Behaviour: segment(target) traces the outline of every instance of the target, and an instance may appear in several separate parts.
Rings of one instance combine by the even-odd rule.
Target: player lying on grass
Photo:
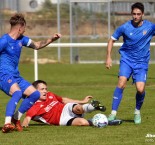
[[[91,121],[89,121],[84,118],[83,119],[84,113],[91,112],[95,110],[99,110],[104,112],[106,110],[105,106],[101,105],[99,101],[91,101],[91,103],[88,103],[92,97],[93,96],[87,96],[82,100],[76,100],[64,97],[57,96],[57,95],[51,92],[47,91],[47,84],[46,82],[41,80],[38,80],[33,83],[33,86],[40,92],[41,96],[39,100],[27,111],[26,116],[23,121],[22,125],[23,127],[27,127],[29,125],[30,121],[31,120],[39,122],[41,122],[52,125],[62,125],[71,126],[69,125],[78,126],[87,126],[92,125]]]

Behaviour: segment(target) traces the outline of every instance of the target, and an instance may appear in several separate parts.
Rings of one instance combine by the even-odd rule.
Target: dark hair
[[[25,20],[23,15],[21,13],[17,13],[10,18],[10,22],[11,26],[15,26],[15,25],[19,24],[23,26],[26,24],[26,20]]]
[[[135,8],[136,8],[140,9],[143,14],[144,12],[144,5],[142,3],[138,2],[134,3],[131,7],[132,12]]]
[[[45,81],[41,80],[36,80],[38,81],[34,81],[32,84],[36,89],[38,85],[38,84],[42,83],[46,85],[47,87],[47,83]]]

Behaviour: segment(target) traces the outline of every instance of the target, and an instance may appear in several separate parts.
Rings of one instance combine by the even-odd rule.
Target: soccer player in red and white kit
[[[40,92],[41,96],[39,100],[27,111],[26,116],[23,121],[23,122],[22,126],[27,127],[29,124],[31,119],[32,120],[34,121],[46,123],[52,125],[64,125],[71,126],[69,125],[80,126],[87,126],[92,125],[91,121],[87,120],[84,118],[83,117],[84,113],[91,112],[95,110],[99,110],[104,112],[106,110],[105,106],[101,105],[99,101],[94,101],[96,100],[91,101],[91,103],[88,103],[92,97],[93,96],[87,96],[82,100],[76,100],[65,97],[61,97],[51,92],[48,92],[47,89],[47,84],[46,82],[41,80],[38,80],[33,83],[33,86]]]

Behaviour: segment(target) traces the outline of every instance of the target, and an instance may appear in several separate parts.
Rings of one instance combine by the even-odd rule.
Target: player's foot
[[[116,115],[112,114],[111,113],[108,117],[108,121],[112,121],[116,119]]]
[[[118,119],[116,119],[114,120],[108,121],[108,125],[118,125],[122,124],[122,120]]]
[[[7,133],[13,131],[15,128],[15,126],[9,123],[8,123],[4,125],[2,129],[3,134],[4,133]]]
[[[93,100],[92,99],[91,104],[96,110],[99,110],[103,112],[106,111],[106,107],[102,105],[101,104],[99,101]]]
[[[139,114],[134,114],[134,123],[137,124],[141,124],[141,115]]]
[[[23,131],[23,127],[21,125],[20,120],[17,120],[12,117],[12,118],[11,122],[15,125],[15,129],[20,132],[21,131]]]

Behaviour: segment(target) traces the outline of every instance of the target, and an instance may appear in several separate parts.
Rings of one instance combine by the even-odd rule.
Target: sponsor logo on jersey
[[[48,105],[47,106],[45,109],[46,112],[50,112],[48,111],[51,110],[53,107],[54,106],[59,102],[57,101],[53,101]]]

